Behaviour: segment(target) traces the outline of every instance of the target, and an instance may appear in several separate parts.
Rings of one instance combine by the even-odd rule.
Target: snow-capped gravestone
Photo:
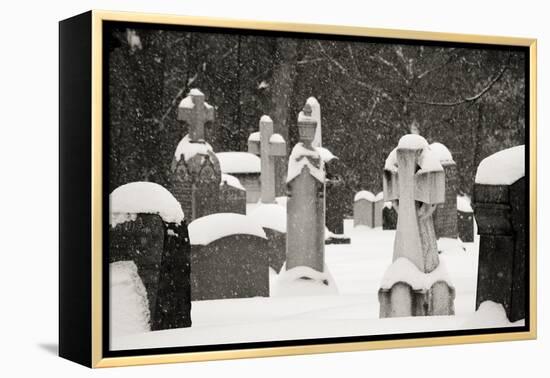
[[[247,203],[256,203],[260,200],[261,192],[261,183],[260,179],[261,171],[261,161],[259,157],[249,152],[232,151],[230,152],[220,152],[216,153],[222,174],[227,174],[233,176],[238,179],[240,183],[246,190],[246,199]]]
[[[432,214],[436,206],[445,201],[445,173],[438,159],[429,147],[425,139],[418,135],[408,134],[401,138],[397,147],[390,154],[386,161],[383,180],[384,188],[384,198],[392,201],[398,213],[397,228],[394,244],[393,262],[385,273],[379,291],[380,317],[448,315],[454,314],[454,291],[446,272],[439,260]]]
[[[325,223],[324,204],[324,190],[325,174],[322,159],[318,151],[312,145],[317,123],[311,115],[311,107],[307,102],[298,118],[298,127],[300,142],[295,145],[289,158],[287,182],[288,199],[287,204],[287,220],[286,263],[278,277],[272,295],[293,295],[294,290],[290,287],[305,288],[308,294],[316,294],[332,292],[336,289],[324,262]],[[305,293],[300,288],[297,293]]]
[[[218,211],[221,213],[233,213],[246,214],[246,191],[237,178],[227,174],[222,174],[220,186],[220,198]]]
[[[396,230],[398,214],[391,201],[387,201],[383,203],[382,216],[382,230]]]
[[[281,186],[281,183],[284,182],[284,177],[276,177],[276,167],[277,161],[284,160],[286,156],[286,143],[283,137],[279,134],[274,133],[273,128],[273,122],[269,116],[265,115],[261,117],[259,125],[260,131],[251,134],[248,140],[248,152],[260,156],[261,162],[261,203],[275,203],[276,192],[276,188]]]
[[[282,206],[278,204],[259,204],[249,215],[250,219],[259,224],[263,228],[267,238],[267,247],[266,251],[268,256],[269,265],[274,271],[279,273],[285,261],[286,255],[286,241],[287,223],[286,206]]]
[[[190,269],[190,246],[183,212],[180,205],[170,192],[158,184],[147,182],[135,182],[120,186],[110,194],[109,263],[133,262],[147,294],[148,315],[151,330],[186,327],[191,326]],[[125,273],[132,273],[126,269]]]
[[[433,215],[435,231],[437,238],[457,238],[458,234],[457,223],[457,187],[458,183],[457,176],[457,166],[452,156],[447,147],[440,143],[431,143],[430,148],[440,161],[445,173],[445,203],[438,205]]]
[[[204,101],[204,94],[197,89],[192,89],[187,97],[182,100],[178,108],[178,120],[185,122],[188,126],[188,133],[179,143],[176,149],[172,163],[172,192],[181,205],[189,221],[206,215],[218,212],[219,200],[219,187],[221,180],[221,171],[219,162],[211,146],[205,140],[204,126],[206,122],[214,121],[214,108]]]
[[[514,321],[525,318],[526,310],[526,267],[528,260],[526,245],[528,216],[526,211],[527,207],[528,185],[525,179],[525,149],[523,145],[501,151],[484,159],[480,164],[477,170],[474,188],[473,203],[474,213],[480,237],[476,306],[479,307],[484,301],[491,301],[502,304],[510,321]]]
[[[473,210],[471,206],[470,199],[465,196],[457,196],[457,224],[458,236],[462,242],[474,242],[474,229]]]
[[[354,227],[362,225],[367,226],[371,228],[380,227],[382,226],[382,209],[384,201],[383,198],[383,192],[381,192],[376,195],[369,191],[364,190],[356,193],[354,200]]]
[[[195,220],[189,224],[189,230],[191,245],[191,294],[192,300],[204,300],[269,296],[269,265],[267,252],[267,242],[265,233],[261,226],[245,215],[230,213],[219,213],[203,217]]]

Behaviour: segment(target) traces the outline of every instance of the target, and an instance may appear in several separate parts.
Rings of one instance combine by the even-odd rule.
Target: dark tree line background
[[[345,184],[344,192],[351,209],[353,193],[364,188],[375,193],[382,190],[382,169],[386,158],[401,136],[415,129],[430,142],[441,142],[448,147],[457,163],[460,189],[463,193],[471,194],[476,167],[483,158],[502,149],[525,143],[525,72],[526,56],[523,51],[491,48],[472,48],[323,39],[289,38],[244,34],[226,34],[164,30],[119,28],[109,33],[110,190],[130,181],[152,181],[169,187],[172,156],[178,142],[186,133],[186,126],[177,121],[177,106],[191,88],[198,88],[205,93],[207,102],[216,107],[216,120],[207,127],[207,138],[216,151],[246,151],[248,134],[258,130],[259,117],[268,113],[274,121],[276,131],[286,137],[290,149],[297,141],[296,118],[307,98],[314,95],[321,103],[323,144],[339,157]]]

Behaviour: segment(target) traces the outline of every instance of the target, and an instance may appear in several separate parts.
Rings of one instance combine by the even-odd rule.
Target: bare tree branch
[[[495,83],[499,81],[509,66],[508,64],[505,64],[489,81],[486,86],[483,87],[481,91],[476,94],[453,101],[443,102],[432,101],[418,100],[407,100],[408,103],[421,104],[435,106],[442,106],[451,107],[467,103],[471,103],[476,101],[484,95],[493,87]]]
[[[321,41],[317,41],[318,45],[320,48],[322,54],[334,65],[350,80],[356,84],[371,91],[376,93],[380,96],[389,100],[393,99],[388,93],[367,83],[356,78],[350,74],[349,70],[338,61],[327,53],[322,45]]]

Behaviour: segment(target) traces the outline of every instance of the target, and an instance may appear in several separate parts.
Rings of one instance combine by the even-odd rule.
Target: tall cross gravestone
[[[189,126],[189,137],[191,142],[199,142],[205,140],[205,136],[204,127],[207,122],[214,120],[214,108],[205,102],[205,96],[201,91],[195,88],[190,91],[187,97],[183,99],[178,108],[178,120],[186,122]]]
[[[280,134],[274,134],[273,127],[273,122],[269,116],[265,115],[260,118],[259,141],[255,138],[249,138],[248,143],[248,148],[249,152],[260,156],[261,160],[261,203],[275,203],[277,181],[283,181],[283,177],[276,177],[275,159],[286,156],[286,142]]]
[[[401,138],[397,147],[387,159],[383,179],[385,199],[392,201],[398,213],[397,228],[394,244],[393,262],[385,273],[379,293],[380,317],[442,315],[454,314],[454,291],[439,260],[433,220],[432,215],[437,205],[445,201],[445,173],[436,156],[431,152],[425,139],[418,135],[410,134]]]
[[[288,187],[287,220],[286,270],[301,266],[305,266],[320,272],[324,272],[324,244],[325,224],[324,201],[324,190],[325,174],[322,160],[318,152],[312,145],[317,123],[311,116],[311,107],[307,102],[298,120],[298,125],[300,142],[293,148],[289,161],[287,183]]]
[[[204,128],[206,123],[214,120],[214,108],[205,101],[204,94],[197,89],[192,89],[179,105],[178,110],[178,120],[185,122],[188,127],[188,133],[180,142],[177,147],[172,164],[172,192],[181,205],[189,221],[206,215],[218,212],[219,196],[219,187],[221,179],[221,172],[219,162],[212,148],[205,140],[205,132]]]

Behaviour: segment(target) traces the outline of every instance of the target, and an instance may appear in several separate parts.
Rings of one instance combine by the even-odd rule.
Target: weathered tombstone
[[[435,229],[437,238],[457,238],[458,234],[457,221],[457,189],[458,184],[457,175],[457,166],[452,156],[447,147],[440,143],[431,143],[430,148],[438,158],[445,172],[445,202],[437,206],[433,216]]]
[[[311,145],[319,154],[324,164],[325,176],[325,222],[329,232],[340,236],[327,238],[327,244],[334,243],[349,243],[350,239],[343,236],[343,220],[347,216],[346,211],[348,207],[346,203],[349,194],[345,186],[344,174],[346,170],[345,165],[328,149],[323,147],[322,138],[322,126],[321,107],[318,101],[315,97],[310,97],[305,101],[311,110],[311,117],[316,123],[316,127]]]
[[[334,281],[324,262],[325,222],[324,190],[325,176],[323,161],[318,149],[312,146],[317,122],[311,115],[311,107],[307,102],[298,118],[298,127],[300,142],[295,145],[289,158],[287,182],[288,197],[287,202],[287,218],[286,261],[277,277],[271,290],[271,296],[322,295],[332,295],[337,294],[337,289]]]
[[[286,221],[287,217],[286,210],[286,206],[282,206],[278,204],[259,204],[249,215],[251,220],[261,225],[263,228],[267,238],[267,253],[270,267],[277,273],[280,271],[285,261],[286,255],[286,240],[287,226]]]
[[[258,139],[258,134],[254,133],[248,138],[248,152],[259,155],[261,160],[261,203],[275,203],[276,191],[276,187],[281,185],[277,183],[284,182],[284,177],[277,177],[275,167],[276,163],[276,159],[286,158],[286,143],[283,137],[279,134],[274,134],[273,129],[273,122],[269,116],[265,115],[260,118],[260,130]]]
[[[382,226],[383,230],[395,230],[397,225],[397,219],[398,217],[397,212],[393,205],[391,201],[384,202],[382,213]]]
[[[235,213],[246,214],[246,191],[237,178],[227,174],[222,174],[222,177],[220,185],[219,213]]]
[[[477,170],[473,198],[474,213],[480,237],[477,290],[476,303],[477,309],[484,301],[491,301],[502,304],[510,321],[524,320],[526,313],[526,271],[528,262],[527,245],[527,227],[528,221],[527,208],[528,184],[525,178],[525,146],[517,146],[492,155],[482,161]]]
[[[221,171],[219,162],[210,145],[205,141],[204,130],[205,123],[214,120],[214,108],[204,101],[204,95],[197,89],[192,89],[187,97],[182,100],[178,108],[178,120],[185,122],[188,126],[189,132],[179,143],[176,149],[172,163],[172,191],[176,199],[180,202],[185,213],[190,220],[210,214],[218,212],[219,200],[219,186],[221,178]]]
[[[170,192],[158,184],[146,182],[136,182],[123,185],[112,192],[110,198],[109,262],[133,261],[146,290],[150,316],[150,326],[152,330],[186,327],[191,326],[190,277],[189,263],[190,248],[184,216],[180,205]]]
[[[230,213],[217,213],[197,219],[190,223],[189,230],[191,245],[191,294],[192,300],[202,300],[269,296],[269,265],[267,251],[267,242],[265,233],[260,225],[252,221],[248,216]]]
[[[325,174],[322,160],[318,152],[311,144],[315,134],[316,122],[311,116],[311,105],[306,104],[298,119],[298,127],[300,142],[294,146],[289,161],[287,183],[288,187],[287,220],[286,270],[299,266],[306,266],[320,272],[324,271],[324,239],[325,229],[324,192]]]
[[[229,152],[218,152],[216,155],[219,161],[222,174],[227,174],[237,178],[246,191],[246,203],[256,203],[260,200],[261,194],[261,183],[260,179],[261,171],[261,161],[259,157],[254,154],[247,152],[240,152],[233,151]]]
[[[465,196],[457,196],[457,223],[458,235],[462,242],[474,242],[474,229],[473,210],[471,206],[469,198]]]
[[[439,260],[432,214],[437,204],[443,203],[445,198],[445,173],[438,159],[433,154],[424,138],[414,134],[408,134],[401,138],[396,149],[391,152],[386,162],[383,179],[384,189],[384,199],[392,201],[398,213],[397,228],[394,244],[393,262],[385,273],[379,292],[380,310],[380,317],[447,315],[454,315],[454,289],[451,285],[444,268]]]
[[[361,225],[364,225],[373,228],[382,226],[382,215],[383,193],[379,193],[375,196],[372,192],[364,190],[356,193],[354,200],[354,227]]]

